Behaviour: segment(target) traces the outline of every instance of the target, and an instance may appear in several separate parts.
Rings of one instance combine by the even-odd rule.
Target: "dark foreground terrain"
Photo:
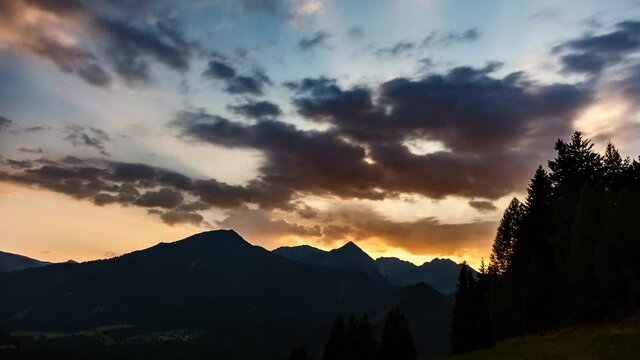
[[[449,336],[453,298],[442,294],[426,284],[399,287],[378,274],[365,272],[349,266],[325,266],[292,260],[248,243],[233,231],[220,230],[202,233],[174,243],[162,243],[150,248],[111,259],[78,264],[58,264],[12,272],[0,273],[0,287],[12,295],[0,297],[0,329],[19,342],[19,350],[11,350],[14,358],[46,357],[112,359],[135,359],[152,357],[156,359],[192,358],[283,359],[294,346],[306,345],[311,356],[319,355],[335,316],[367,315],[379,330],[386,312],[398,308],[408,316],[420,356],[444,354],[449,350]],[[347,249],[361,260],[366,254],[351,244]]]

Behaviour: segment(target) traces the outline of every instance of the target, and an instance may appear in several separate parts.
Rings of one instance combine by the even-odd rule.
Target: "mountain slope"
[[[576,359],[587,360],[611,359],[630,360],[640,359],[640,321],[637,317],[628,319],[596,324],[588,324],[515,338],[503,340],[491,348],[462,354],[445,356],[436,358],[442,360],[509,360],[513,359],[534,360]]]
[[[373,259],[353,242],[349,242],[342,247],[328,251],[324,251],[307,245],[292,247],[283,247],[273,250],[274,253],[290,259],[304,263],[344,269],[350,269],[357,270],[370,276],[381,279],[383,278],[379,272]]]
[[[311,350],[319,351],[333,319],[339,314],[360,314],[382,307],[398,289],[383,279],[372,278],[358,271],[306,264],[290,260],[248,243],[233,231],[210,231],[172,243],[161,243],[150,248],[111,259],[77,264],[58,264],[15,272],[0,273],[0,288],[12,295],[0,297],[0,328],[10,330],[54,330],[66,332],[112,324],[128,324],[138,331],[156,332],[171,329],[204,329],[207,338],[174,346],[181,355],[193,352],[193,357],[250,359],[254,358],[269,359],[283,358],[294,344],[309,344]],[[135,348],[137,359],[148,351],[148,355],[155,358],[164,358],[156,355],[172,354],[161,343],[138,348],[126,347],[109,351],[128,351]]]
[[[41,261],[24,256],[0,251],[0,272],[9,271],[16,271],[29,268],[46,266],[52,263]]]
[[[403,287],[372,319],[381,327],[386,313],[394,309],[399,309],[407,318],[420,357],[445,354],[450,350],[449,344],[451,321],[451,313],[453,308],[454,300],[453,296],[446,296],[425,283]]]
[[[422,282],[429,284],[437,290],[444,294],[451,294],[456,291],[457,281],[460,265],[449,259],[441,259],[437,258],[418,266],[406,261],[395,258],[380,258],[375,261],[378,268],[385,278],[397,285],[402,286],[416,284]]]
[[[264,316],[300,314],[307,317],[359,310],[374,307],[379,302],[368,295],[384,299],[394,291],[393,286],[353,271],[340,271],[330,268],[309,266],[277,256],[260,247],[250,245],[233,231],[214,231],[196,235],[174,243],[162,243],[147,249],[111,259],[78,264],[58,264],[16,273],[0,274],[0,287],[11,290],[13,296],[0,298],[0,324],[10,327],[90,326],[108,323],[130,323],[150,325],[183,324],[199,323],[216,316],[247,316],[253,314]]]

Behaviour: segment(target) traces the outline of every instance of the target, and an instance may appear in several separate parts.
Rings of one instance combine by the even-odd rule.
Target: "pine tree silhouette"
[[[392,310],[387,315],[385,321],[381,339],[380,350],[380,360],[415,360],[417,356],[414,341],[406,317],[398,310]]]

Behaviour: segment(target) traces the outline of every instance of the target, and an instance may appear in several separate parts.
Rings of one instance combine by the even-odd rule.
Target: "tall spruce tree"
[[[379,360],[415,360],[417,356],[415,344],[407,321],[404,315],[398,310],[392,310],[387,314],[384,325],[381,339]]]
[[[457,290],[455,297],[455,302],[452,316],[451,345],[452,354],[470,351],[476,349],[475,340],[478,320],[477,309],[474,299],[476,280],[474,275],[471,269],[466,262],[463,262],[459,270]]]
[[[306,360],[308,359],[306,347],[302,346],[301,346],[294,348],[290,353],[287,360]]]
[[[523,206],[517,198],[513,198],[507,209],[505,211],[499,226],[497,232],[493,245],[488,269],[488,273],[500,276],[504,274],[510,265],[511,258],[517,237],[518,228],[523,216]]]
[[[322,355],[322,360],[341,360],[345,359],[344,355],[345,349],[345,334],[346,328],[344,320],[342,316],[339,316],[334,322]]]

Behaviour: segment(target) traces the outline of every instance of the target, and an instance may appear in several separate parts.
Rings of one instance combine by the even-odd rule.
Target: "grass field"
[[[550,359],[575,360],[617,359],[615,360],[640,359],[640,317],[635,317],[623,321],[586,325],[502,341],[492,348],[464,354],[446,356],[436,358],[440,360],[505,360],[509,359],[528,360],[543,360]]]

